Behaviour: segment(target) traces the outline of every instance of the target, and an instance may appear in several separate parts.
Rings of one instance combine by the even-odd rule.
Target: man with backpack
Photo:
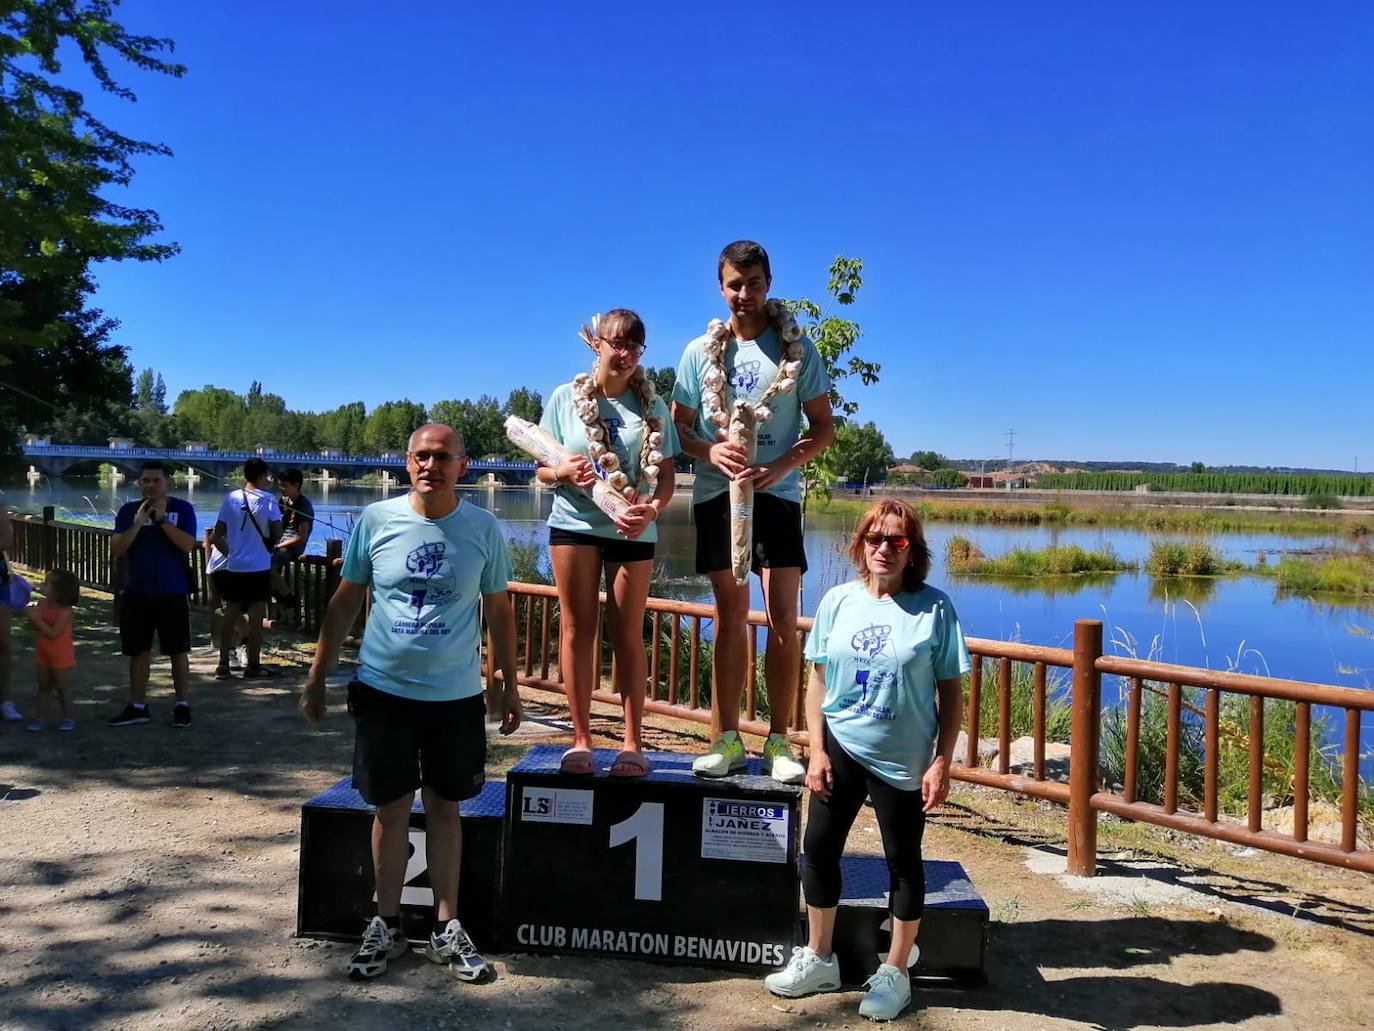
[[[248,621],[247,660],[242,676],[247,680],[275,676],[277,671],[260,663],[263,625],[271,590],[272,550],[282,534],[282,516],[277,502],[268,489],[268,467],[261,458],[249,458],[244,465],[244,487],[229,492],[221,505],[213,535],[213,545],[227,557],[224,566],[213,574],[215,586],[224,605],[224,626],[233,627],[241,613],[246,613]],[[234,644],[233,635],[222,633],[216,679],[231,678],[229,656]]]

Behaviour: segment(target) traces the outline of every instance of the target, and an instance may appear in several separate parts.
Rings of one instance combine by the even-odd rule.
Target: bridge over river
[[[248,458],[262,458],[274,473],[290,467],[300,468],[305,474],[354,479],[370,474],[379,474],[401,480],[405,479],[405,455],[400,451],[378,455],[347,455],[332,451],[290,452],[261,449],[249,451],[219,451],[193,446],[178,448],[153,448],[112,444],[108,446],[64,444],[33,441],[24,443],[22,451],[33,472],[55,478],[74,471],[91,471],[102,462],[134,478],[143,462],[152,459],[162,460],[175,469],[184,469],[222,479],[241,467]],[[485,460],[471,459],[462,482],[474,483],[489,475],[506,484],[525,485],[533,479],[536,466],[532,461]]]

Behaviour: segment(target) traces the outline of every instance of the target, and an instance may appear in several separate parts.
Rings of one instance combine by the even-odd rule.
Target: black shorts
[[[219,597],[224,602],[231,602],[244,606],[269,602],[271,587],[271,577],[270,570],[254,572],[233,572],[226,569],[221,569],[212,574],[212,580]]]
[[[348,708],[354,719],[356,731],[353,766],[353,786],[370,805],[379,806],[393,802],[424,785],[447,801],[461,801],[478,795],[484,783],[486,750],[485,701],[482,695],[454,701],[420,701],[396,696],[354,680],[348,687]]]
[[[619,538],[610,538],[558,528],[550,527],[548,543],[550,547],[563,545],[590,546],[598,549],[604,563],[622,564],[654,559],[655,543]]]
[[[133,657],[150,651],[155,633],[163,655],[175,655],[189,652],[191,644],[188,601],[185,595],[161,596],[140,596],[123,594],[119,602],[119,626],[122,655]]]
[[[808,567],[804,550],[800,504],[761,492],[755,492],[753,512],[753,548],[752,569],[756,574],[764,568],[798,568],[804,573]],[[729,490],[693,508],[696,531],[696,572],[706,574],[731,569],[730,516]]]

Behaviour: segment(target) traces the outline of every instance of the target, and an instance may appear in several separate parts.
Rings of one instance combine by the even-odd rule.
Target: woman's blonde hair
[[[931,554],[925,538],[920,518],[910,504],[896,499],[885,499],[876,502],[862,515],[855,529],[848,551],[848,556],[862,581],[868,585],[871,576],[866,559],[864,535],[872,530],[886,517],[893,516],[901,521],[903,534],[908,537],[907,562],[902,571],[902,591],[914,591],[922,587],[930,570]]]

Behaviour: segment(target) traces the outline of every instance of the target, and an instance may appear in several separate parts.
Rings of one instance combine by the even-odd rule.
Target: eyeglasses
[[[421,450],[408,453],[408,457],[414,460],[417,465],[424,465],[432,461],[440,464],[444,464],[462,457],[461,455],[456,454],[445,451],[435,451]]]
[[[887,535],[870,531],[862,535],[864,543],[875,551],[885,543],[889,544],[897,551],[903,551],[908,548],[910,541],[909,536],[902,534]]]
[[[610,347],[615,353],[623,355],[636,355],[642,353],[646,348],[646,344],[625,340],[615,340],[598,336],[596,339]]]

